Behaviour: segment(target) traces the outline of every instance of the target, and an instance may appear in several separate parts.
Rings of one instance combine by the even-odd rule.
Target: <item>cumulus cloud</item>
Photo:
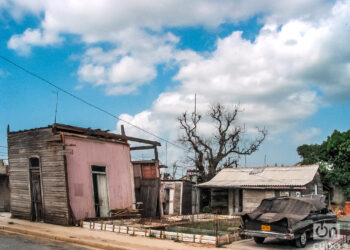
[[[293,133],[293,142],[297,145],[308,144],[313,142],[313,139],[321,134],[321,130],[318,128],[313,127],[311,128],[306,129],[303,131],[298,131]]]
[[[340,1],[335,2],[319,0],[297,1],[256,1],[250,0],[188,1],[182,0],[161,2],[152,0],[148,1],[70,1],[66,0],[36,1],[32,6],[20,0],[14,0],[0,7],[11,6],[11,12],[15,16],[30,12],[42,19],[39,27],[28,29],[21,34],[13,35],[8,42],[8,47],[16,50],[23,54],[28,54],[32,46],[49,46],[62,42],[66,34],[77,35],[86,46],[86,50],[82,56],[78,74],[81,80],[106,89],[106,94],[128,94],[137,91],[139,87],[152,81],[157,75],[157,66],[176,63],[179,69],[173,79],[180,82],[176,89],[162,93],[149,109],[133,116],[125,114],[121,116],[129,121],[173,140],[177,137],[177,124],[176,117],[183,111],[193,109],[194,93],[197,93],[197,105],[202,113],[210,103],[220,102],[227,105],[240,103],[243,110],[240,122],[252,127],[256,125],[268,127],[272,133],[276,133],[287,130],[302,120],[314,114],[322,102],[348,100],[350,92],[350,46],[348,42],[350,38],[349,20],[350,12],[350,1]],[[253,42],[242,38],[242,31],[234,31],[226,37],[218,39],[214,51],[202,54],[189,50],[183,51],[178,48],[180,38],[166,32],[167,28],[202,26],[212,30],[224,23],[238,22],[257,16],[263,27]],[[137,134],[137,131],[130,127],[131,132]],[[100,43],[108,43],[105,47]]]
[[[173,59],[184,60],[188,55],[174,52],[178,39],[171,34],[164,34],[164,28],[195,26],[202,26],[212,29],[226,22],[238,22],[257,15],[261,16],[262,21],[282,23],[292,17],[296,18],[310,19],[311,17],[324,15],[327,11],[328,1],[321,0],[293,1],[295,0],[281,1],[226,0],[213,1],[207,0],[199,0],[189,1],[181,0],[160,2],[155,0],[141,1],[116,1],[112,0],[88,1],[54,0],[49,1],[35,0],[30,2],[21,0],[8,0],[1,8],[7,10],[17,19],[27,14],[31,13],[41,19],[40,27],[33,29],[27,29],[24,33],[13,35],[8,43],[8,47],[15,50],[24,55],[29,55],[32,46],[45,46],[54,45],[61,42],[65,34],[77,35],[83,43],[93,46],[98,43],[103,42],[109,43],[117,50],[111,49],[102,53],[113,65],[101,63],[82,64],[78,72],[81,80],[97,85],[104,85],[108,94],[127,94],[137,90],[139,86],[149,82],[157,76],[156,68],[159,64],[168,63]],[[124,66],[136,66],[139,72],[126,70]],[[123,61],[122,57],[126,57]]]
[[[121,42],[117,47],[106,50],[100,47],[92,47],[85,52],[78,74],[81,80],[92,83],[97,86],[103,85],[106,89],[106,93],[110,95],[135,93],[139,86],[151,82],[157,75],[157,65],[169,63],[174,56],[176,43],[178,42],[178,38],[170,33],[162,34],[158,36],[151,35],[144,31],[133,29],[129,29],[121,33]]]
[[[57,34],[53,32],[48,31],[44,31],[37,29],[31,29],[29,28],[25,30],[23,34],[17,35],[12,36],[10,40],[8,42],[8,48],[13,49],[19,52],[19,54],[25,55],[29,54],[31,50],[31,46],[45,46],[54,44],[58,43],[62,41],[62,38],[57,36]]]
[[[350,16],[350,2],[338,2],[331,10],[328,17],[315,20],[308,20],[292,19],[281,26],[276,24],[268,23],[261,30],[254,42],[243,39],[241,32],[234,32],[230,35],[217,41],[217,47],[210,55],[205,57],[198,55],[186,59],[186,63],[182,64],[174,79],[182,83],[174,90],[162,93],[147,112],[147,120],[151,120],[157,123],[161,121],[166,131],[160,129],[158,133],[176,140],[177,123],[176,118],[181,112],[193,110],[194,102],[194,93],[197,93],[197,106],[203,113],[210,103],[220,102],[227,105],[239,103],[244,111],[241,114],[239,122],[249,127],[260,126],[266,126],[272,135],[292,128],[302,120],[313,115],[321,104],[330,99],[337,99],[350,91],[349,79],[350,51],[350,45],[345,43],[350,35],[348,16]],[[320,132],[314,128],[295,136],[297,140],[303,136],[309,141]],[[129,119],[139,125],[144,123],[131,117]]]

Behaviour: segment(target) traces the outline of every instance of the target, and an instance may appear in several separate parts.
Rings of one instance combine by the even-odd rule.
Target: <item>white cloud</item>
[[[29,28],[25,30],[23,34],[19,35],[15,35],[11,37],[11,38],[8,42],[8,48],[16,50],[21,54],[23,55],[27,55],[29,54],[31,50],[31,46],[45,46],[54,44],[58,43],[62,41],[62,38],[58,37],[56,33],[53,33],[49,31],[42,31],[38,29],[31,29]]]
[[[175,46],[179,39],[170,33],[162,34],[158,36],[151,35],[144,31],[132,29],[122,32],[119,46],[108,50],[105,50],[100,47],[93,47],[87,50],[82,61],[78,74],[81,80],[92,83],[97,86],[106,86],[106,93],[110,95],[123,94],[128,94],[137,91],[138,87],[144,84],[151,82],[157,75],[157,65],[169,63],[176,52]]]
[[[292,134],[293,142],[297,145],[308,144],[313,142],[313,139],[321,134],[321,130],[319,128],[314,128],[314,127],[306,129],[303,131],[297,131]]]
[[[270,23],[264,26],[254,42],[243,39],[241,32],[234,32],[230,35],[217,41],[217,48],[207,58],[199,55],[186,58],[175,77],[181,84],[174,90],[162,93],[147,112],[147,120],[163,124],[157,133],[176,141],[178,128],[176,118],[181,112],[194,110],[194,93],[197,93],[197,106],[202,113],[210,103],[220,102],[229,105],[240,103],[244,110],[241,114],[239,122],[244,123],[247,127],[266,126],[271,134],[275,134],[289,130],[294,131],[296,124],[314,114],[320,105],[328,99],[342,96],[350,91],[349,79],[350,45],[341,41],[347,41],[350,34],[348,16],[350,16],[350,2],[339,2],[334,7],[327,18],[322,18],[318,20],[291,20],[281,26]],[[299,142],[304,135],[308,141],[319,133],[318,129],[314,128],[295,136]],[[130,117],[131,120],[141,127],[144,121]],[[336,65],[338,74],[334,72],[332,65]]]
[[[268,17],[268,21],[282,23],[292,17],[297,18],[309,19],[314,16],[321,16],[327,13],[328,2],[324,0],[314,0],[300,1],[290,0],[282,2],[278,1],[224,0],[215,1],[203,0],[186,1],[182,0],[160,2],[155,0],[143,1],[117,1],[113,0],[89,1],[56,0],[46,1],[38,0],[32,1],[10,0],[0,7],[8,11],[18,20],[23,16],[32,13],[41,21],[40,26],[34,29],[28,29],[22,34],[13,35],[8,43],[8,47],[26,55],[30,53],[30,47],[54,45],[61,42],[65,34],[77,35],[83,42],[91,46],[100,42],[106,42],[117,48],[106,51],[97,51],[99,55],[87,54],[99,63],[82,64],[79,70],[80,79],[98,85],[104,85],[108,94],[126,94],[136,90],[141,85],[149,82],[156,77],[156,68],[159,64],[167,63],[171,60],[184,60],[194,53],[174,53],[178,38],[171,34],[164,34],[164,28],[171,27],[202,26],[212,29],[226,22],[238,22],[260,14],[263,19]],[[109,68],[119,67],[119,73],[127,62],[132,62],[141,70],[140,74],[127,70],[122,76],[117,73],[117,80],[113,77],[116,73],[111,73]],[[121,84],[118,79],[125,79]],[[123,62],[122,57],[128,57]],[[93,72],[86,72],[89,68]]]
[[[8,47],[28,55],[32,46],[48,46],[60,43],[66,34],[77,35],[87,47],[82,59],[78,74],[81,80],[105,88],[107,94],[125,94],[137,91],[140,86],[148,83],[156,77],[158,65],[177,63],[180,68],[173,80],[181,82],[176,89],[162,93],[150,108],[134,116],[125,115],[128,120],[142,127],[174,140],[177,136],[177,125],[176,116],[185,110],[193,110],[194,93],[197,93],[198,106],[201,112],[211,103],[220,102],[228,105],[238,103],[244,108],[240,121],[248,126],[266,126],[275,133],[289,129],[299,122],[315,113],[321,102],[348,99],[350,94],[350,43],[349,17],[350,13],[350,1],[340,1],[334,3],[320,0],[298,1],[255,1],[251,0],[189,1],[182,0],[161,2],[157,1],[83,1],[53,0],[51,1],[37,1],[32,6],[24,1],[12,1],[4,7],[11,6],[11,13],[18,17],[30,12],[42,19],[39,27],[28,29],[22,34],[15,35],[8,41]],[[260,16],[259,21],[265,24],[254,42],[243,39],[241,31],[236,31],[224,38],[218,39],[215,50],[211,53],[200,54],[190,50],[182,51],[177,48],[180,38],[165,32],[166,28],[176,27],[203,26],[211,30],[223,23],[245,20],[254,16]],[[108,49],[101,47],[99,43],[108,43]]]

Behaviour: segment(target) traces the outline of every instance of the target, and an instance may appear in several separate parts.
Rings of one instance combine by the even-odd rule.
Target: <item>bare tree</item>
[[[222,166],[229,167],[237,166],[240,155],[249,155],[257,150],[264,140],[267,134],[267,130],[257,128],[258,132],[258,136],[254,139],[250,140],[246,140],[244,136],[246,132],[245,126],[240,126],[236,124],[237,115],[240,111],[239,106],[235,106],[232,111],[219,104],[209,106],[208,117],[215,123],[215,132],[209,137],[198,135],[197,130],[197,126],[202,119],[202,116],[186,112],[181,115],[178,119],[180,125],[180,129],[184,132],[178,140],[187,147],[190,152],[194,153],[194,156],[189,157],[199,172],[200,177],[205,181],[212,178],[216,173],[217,168]]]

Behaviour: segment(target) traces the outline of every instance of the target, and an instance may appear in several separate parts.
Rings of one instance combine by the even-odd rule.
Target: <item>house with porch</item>
[[[323,187],[318,169],[319,165],[298,165],[296,166],[279,166],[257,167],[249,167],[227,168],[222,169],[218,174],[209,181],[198,185],[199,188],[209,188],[211,191],[211,206],[213,213],[230,214],[230,215],[241,212],[250,212],[256,208],[264,198],[268,198],[282,196],[287,196],[298,197],[311,194],[323,194]]]

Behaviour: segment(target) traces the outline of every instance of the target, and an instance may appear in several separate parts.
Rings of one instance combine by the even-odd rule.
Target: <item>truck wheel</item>
[[[259,244],[263,244],[263,243],[265,239],[264,237],[259,237],[255,236],[254,239],[255,243]]]
[[[296,247],[300,248],[304,248],[306,246],[307,242],[307,236],[305,232],[303,232],[296,240],[295,238],[295,243]]]

